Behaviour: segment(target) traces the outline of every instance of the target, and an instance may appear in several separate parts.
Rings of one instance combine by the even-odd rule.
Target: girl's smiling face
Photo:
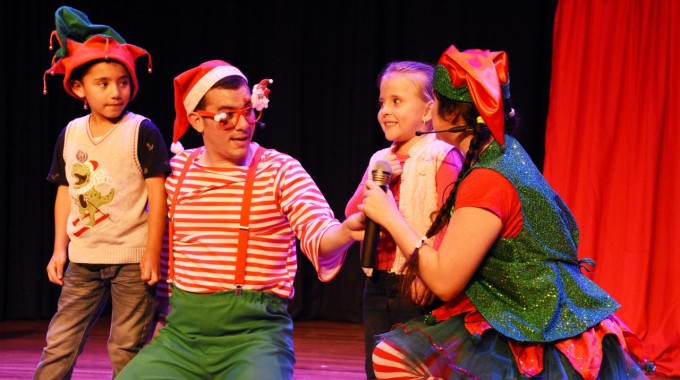
[[[425,131],[429,129],[428,122],[431,118],[432,103],[423,99],[421,89],[417,84],[419,79],[415,73],[394,73],[384,77],[380,84],[380,94],[379,101],[380,107],[377,117],[387,140],[396,143],[398,150],[406,150],[398,147],[412,144],[406,144],[415,137],[415,131]]]

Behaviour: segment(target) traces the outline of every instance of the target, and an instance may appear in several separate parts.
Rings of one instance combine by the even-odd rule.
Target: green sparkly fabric
[[[449,74],[445,67],[441,65],[437,65],[435,69],[433,80],[433,88],[440,94],[452,100],[470,103],[474,101],[471,97],[468,87],[466,85],[458,87],[452,85],[451,79]]]
[[[549,342],[578,335],[610,315],[619,308],[619,304],[602,289],[581,273],[577,259],[578,229],[574,218],[560,197],[553,191],[517,140],[506,135],[506,149],[504,154],[495,141],[481,154],[479,160],[472,168],[487,168],[495,170],[508,179],[518,191],[523,218],[523,227],[517,237],[499,239],[488,254],[466,289],[466,294],[484,317],[501,334],[518,341]]]
[[[433,88],[440,94],[451,100],[470,103],[475,102],[472,98],[467,85],[457,87],[453,85],[448,71],[443,65],[437,65],[435,68],[433,80]],[[504,84],[501,83],[501,90],[503,99],[510,99],[510,82],[508,78],[508,83]]]

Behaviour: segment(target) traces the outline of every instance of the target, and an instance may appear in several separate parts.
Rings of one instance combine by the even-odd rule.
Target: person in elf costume
[[[433,82],[435,97],[433,124],[439,138],[460,148],[466,156],[459,178],[427,233],[421,237],[405,221],[391,197],[371,181],[367,181],[366,199],[362,210],[391,234],[401,250],[414,252],[405,265],[405,290],[416,277],[427,285],[445,304],[427,315],[397,326],[381,336],[373,354],[373,366],[378,378],[520,379],[529,378],[554,379],[612,379],[645,378],[655,367],[644,358],[640,341],[614,313],[619,307],[616,301],[581,272],[582,266],[592,260],[577,258],[578,229],[574,218],[560,197],[553,191],[517,140],[507,134],[517,124],[517,115],[510,102],[508,60],[505,52],[474,50],[460,51],[451,45],[441,56],[436,67]],[[438,251],[428,244],[426,239],[446,227],[445,235]]]
[[[62,130],[55,147],[52,164],[47,179],[58,186],[55,204],[55,233],[53,254],[47,266],[48,280],[62,287],[57,310],[48,327],[45,346],[34,375],[36,379],[69,378],[91,330],[110,298],[112,302],[111,326],[108,349],[114,376],[132,359],[149,337],[154,310],[154,285],[160,277],[160,252],[166,212],[165,177],[169,171],[168,152],[159,130],[148,118],[128,111],[127,106],[139,91],[134,62],[138,57],[150,55],[146,50],[126,43],[110,26],[92,24],[84,13],[64,5],[55,12],[56,28],[50,39],[57,38],[60,46],[54,57],[52,66],[43,76],[45,94],[47,89],[47,75],[62,74],[65,91],[91,109],[87,115],[74,119]]]
[[[349,245],[363,237],[364,219],[360,211],[340,224],[314,182],[298,161],[288,155],[262,147],[251,140],[264,108],[268,108],[270,79],[254,84],[252,91],[244,74],[234,66],[218,59],[203,63],[177,76],[174,81],[176,114],[172,151],[177,153],[171,160],[172,172],[166,182],[170,222],[169,237],[168,276],[170,283],[169,307],[162,310],[167,322],[157,335],[121,373],[117,379],[292,379],[295,360],[292,335],[293,323],[288,311],[288,301],[294,294],[293,283],[297,268],[296,237],[300,239],[301,249],[314,265],[321,281],[329,281],[339,272]],[[184,151],[179,141],[190,126],[202,135],[204,146]],[[164,294],[159,305],[163,306],[169,294]]]

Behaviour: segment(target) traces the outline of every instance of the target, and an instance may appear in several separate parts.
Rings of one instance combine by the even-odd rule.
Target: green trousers
[[[270,293],[244,290],[239,295],[232,291],[207,294],[199,294],[183,291],[175,287],[170,299],[171,311],[167,317],[167,324],[151,342],[141,350],[116,378],[121,380],[158,379],[292,379],[295,360],[292,335],[293,323],[288,311],[288,301]]]

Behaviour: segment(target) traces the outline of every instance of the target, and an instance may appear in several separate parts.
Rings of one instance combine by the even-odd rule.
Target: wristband
[[[427,239],[428,239],[426,235],[423,235],[415,244],[415,250],[418,250],[424,246],[422,245],[427,245]]]

